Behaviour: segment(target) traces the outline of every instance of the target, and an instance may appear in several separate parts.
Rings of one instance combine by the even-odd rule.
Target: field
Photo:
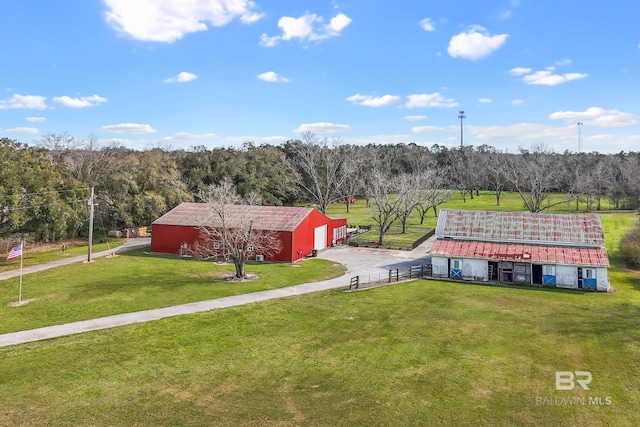
[[[617,258],[617,240],[638,221],[634,213],[602,213],[612,268],[609,275],[616,292],[607,294],[422,280],[359,292],[329,291],[11,347],[0,348],[0,425],[105,426],[109,425],[166,426],[233,425],[309,426],[540,425],[640,425],[640,271],[625,270]],[[171,283],[184,276],[175,292],[194,299],[203,298],[207,273],[196,269],[197,262],[151,257],[140,252],[103,261],[102,275],[113,269],[112,261],[129,263],[114,277],[67,292],[74,295],[76,309],[116,297],[112,307],[127,306],[126,295],[133,292],[139,304],[146,294],[157,301],[174,293]],[[593,378],[588,390],[556,391],[556,371],[589,371]],[[4,300],[0,312],[2,326],[11,323],[17,308],[8,309],[5,284],[0,282]],[[49,322],[65,315],[65,305],[72,302],[69,297],[46,315]],[[489,208],[490,195],[466,203],[476,209]],[[167,261],[168,267],[159,275],[145,265]],[[269,281],[294,274],[295,266],[283,271],[274,271]],[[63,286],[64,278],[73,274],[71,266],[56,279],[57,286]],[[33,308],[32,317],[45,307],[36,303],[18,309]],[[264,278],[275,265],[262,264]],[[42,295],[51,295],[57,287],[42,290]]]

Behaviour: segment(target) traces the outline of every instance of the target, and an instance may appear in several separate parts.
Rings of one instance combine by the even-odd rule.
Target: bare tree
[[[245,265],[250,256],[257,254],[268,256],[281,252],[282,244],[275,232],[267,230],[258,230],[255,225],[255,218],[248,207],[248,201],[238,195],[235,187],[228,178],[219,185],[212,185],[201,196],[209,208],[210,216],[206,222],[200,225],[200,238],[190,251],[194,254],[205,258],[220,257],[235,263],[235,278],[240,279],[246,278]],[[256,198],[251,197],[251,201],[255,202]]]
[[[520,195],[526,208],[531,212],[536,213],[573,200],[573,196],[570,192],[565,197],[552,201],[549,196],[558,189],[558,183],[563,179],[564,170],[551,151],[547,149],[544,145],[540,144],[533,147],[532,151],[524,150],[519,156],[511,155],[505,158],[504,173],[506,178]]]
[[[446,173],[434,169],[422,171],[417,177],[418,183],[418,201],[416,209],[420,217],[420,224],[424,224],[424,221],[429,210],[433,210],[435,218],[438,216],[438,207],[449,200],[454,191],[446,188]]]
[[[339,149],[340,139],[334,138],[330,144],[327,138],[320,140],[311,132],[304,132],[302,142],[294,142],[291,146],[294,156],[288,159],[288,164],[298,184],[312,201],[318,204],[322,213],[326,215],[327,205],[340,199],[341,195],[341,190],[346,180],[351,179],[352,171],[346,165],[346,158]]]

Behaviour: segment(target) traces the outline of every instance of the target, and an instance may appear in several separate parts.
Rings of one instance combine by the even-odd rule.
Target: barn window
[[[247,252],[253,252],[254,250],[254,246],[252,245],[248,245],[247,248]]]
[[[453,268],[456,269],[460,269],[461,267],[460,268],[461,263],[461,260],[453,260]]]
[[[595,273],[593,269],[585,269],[585,278],[590,279],[596,278],[595,277]]]
[[[554,266],[546,265],[548,266],[544,266],[544,275],[549,276],[554,276]]]

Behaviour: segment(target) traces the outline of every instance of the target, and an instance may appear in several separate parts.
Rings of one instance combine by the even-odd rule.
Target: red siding
[[[293,232],[281,231],[277,232],[282,244],[282,250],[278,253],[271,256],[265,256],[266,260],[286,262],[292,262],[311,254],[314,247],[314,228],[327,224],[326,246],[330,247],[333,242],[333,229],[342,226],[346,227],[346,219],[332,219],[313,209],[298,225]],[[153,224],[151,249],[153,252],[172,253],[178,254],[181,246],[184,242],[191,246],[199,237],[199,228],[192,226],[183,226],[160,224]]]

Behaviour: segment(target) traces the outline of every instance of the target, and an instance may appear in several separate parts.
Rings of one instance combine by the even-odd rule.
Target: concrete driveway
[[[282,298],[348,286],[351,277],[358,275],[362,277],[380,275],[386,278],[387,270],[426,263],[429,258],[427,254],[432,244],[433,237],[412,251],[399,251],[361,248],[342,246],[327,249],[319,253],[317,257],[341,263],[348,268],[344,276],[328,280],[275,289],[168,307],[110,316],[0,335],[0,347],[8,346],[109,328],[150,321],[180,315],[188,314]],[[125,250],[135,248],[132,244],[119,250]],[[87,257],[78,257],[77,263],[83,260]]]

